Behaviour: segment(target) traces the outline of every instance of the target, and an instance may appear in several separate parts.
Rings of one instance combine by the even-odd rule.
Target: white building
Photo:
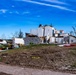
[[[22,38],[13,38],[13,45],[19,44],[24,45],[24,39]]]
[[[76,37],[71,35],[69,35],[69,43],[76,43]]]
[[[39,38],[40,36],[40,38],[42,41],[42,43],[47,43],[45,42],[52,43],[60,43],[58,44],[65,43],[75,43],[76,41],[76,37],[71,36],[67,33],[63,33],[65,32],[62,30],[57,30],[53,27],[49,26],[42,26],[36,29],[32,29],[30,32],[30,34],[35,35],[37,35]]]
[[[43,36],[44,30],[44,29],[45,28],[41,27],[37,29],[37,33],[38,37],[43,37],[44,35]]]
[[[6,40],[4,40],[0,39],[0,44],[7,44]]]

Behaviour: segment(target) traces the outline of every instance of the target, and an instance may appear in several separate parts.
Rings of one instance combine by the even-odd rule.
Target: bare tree
[[[1,39],[6,39],[6,35],[4,34],[2,34],[1,37]]]
[[[76,26],[72,26],[72,29],[69,34],[75,36],[76,36]]]
[[[14,38],[23,38],[23,34],[24,35],[22,31],[20,30],[18,31],[16,31],[13,35],[12,33],[13,37]]]
[[[76,36],[76,26],[72,26],[73,30],[73,35]]]
[[[14,38],[18,38],[18,32],[17,31],[14,33],[12,33],[12,37]]]
[[[70,35],[74,35],[73,31],[70,31],[69,35],[70,33]]]

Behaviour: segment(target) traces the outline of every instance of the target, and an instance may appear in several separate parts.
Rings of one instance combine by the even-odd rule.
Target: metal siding
[[[75,38],[71,36],[69,36],[69,43],[75,43],[76,42],[76,38]],[[73,41],[74,42],[71,41],[72,39]]]
[[[38,37],[43,37],[43,35],[44,29],[42,28],[38,28]]]
[[[38,34],[38,30],[37,29],[34,29],[30,30],[30,33],[34,35],[37,35]]]
[[[52,36],[52,28],[50,27],[45,27],[45,36]]]
[[[50,43],[55,43],[55,37],[51,37],[50,39]]]
[[[63,43],[63,39],[65,38],[56,38],[56,42],[59,43]]]

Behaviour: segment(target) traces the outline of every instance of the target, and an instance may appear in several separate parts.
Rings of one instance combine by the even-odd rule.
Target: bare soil
[[[76,75],[76,74],[65,73],[52,71],[48,70],[35,69],[31,68],[25,68],[17,66],[13,66],[2,64],[4,65],[0,64],[0,71],[4,73],[15,75]]]
[[[1,72],[0,72],[0,75],[10,75],[12,74],[8,74]]]
[[[15,49],[14,52],[10,51],[13,53],[8,52],[4,52],[0,53],[0,62],[7,64],[20,66],[25,67],[37,68],[42,69],[48,69],[56,71],[60,71],[74,73],[76,74],[76,47],[66,47],[68,48],[64,47],[60,47],[54,46],[55,47],[49,46],[38,46],[38,47],[33,46],[29,48],[22,48],[18,51],[15,52]]]

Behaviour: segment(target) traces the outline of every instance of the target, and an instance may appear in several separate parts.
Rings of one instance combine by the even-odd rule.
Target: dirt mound
[[[42,47],[35,49],[37,48],[31,48],[30,52],[29,50],[21,52],[17,53],[19,52],[17,52],[13,54],[8,53],[4,53],[0,54],[0,61],[7,64],[16,65],[26,67],[24,66],[29,67],[37,68],[46,69],[60,70],[64,71],[62,70],[69,70],[69,71],[73,70],[74,72],[75,73],[76,73],[75,68],[76,70],[76,48],[67,48],[53,47],[48,46],[46,47]]]

